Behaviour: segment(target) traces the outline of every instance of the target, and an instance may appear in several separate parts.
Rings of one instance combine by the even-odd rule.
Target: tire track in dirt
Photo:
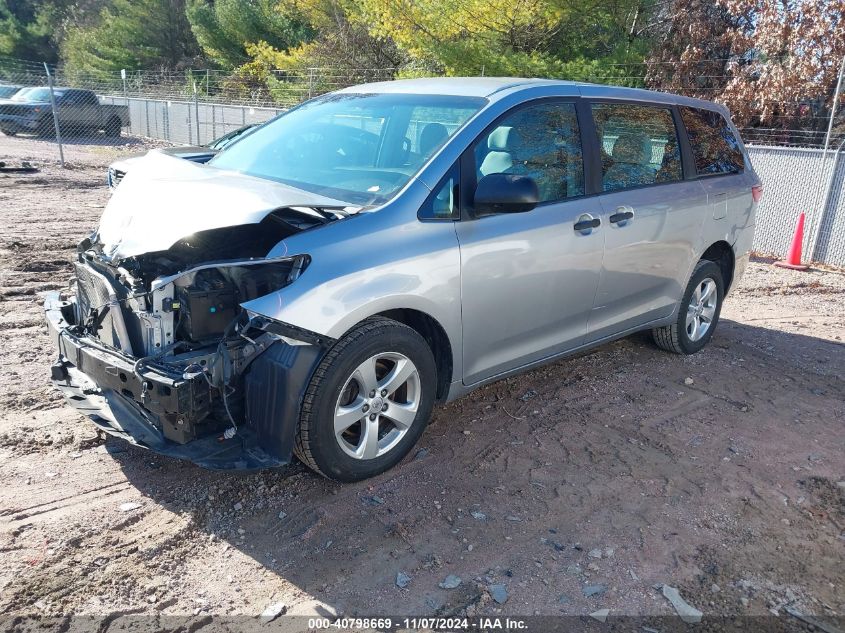
[[[339,487],[298,467],[250,474],[212,473],[110,440],[103,446],[91,441],[95,430],[56,396],[46,380],[54,353],[42,324],[37,291],[66,284],[76,243],[94,224],[109,195],[102,186],[103,165],[64,171],[46,164],[36,179],[0,177],[0,200],[15,210],[0,217],[0,377],[0,475],[4,482],[0,519],[0,609],[13,613],[109,613],[122,610],[144,613],[260,613],[271,599],[284,601],[294,609],[324,602],[347,614],[382,612],[385,606],[420,614],[494,608],[480,598],[489,582],[507,584],[512,613],[585,614],[604,606],[616,613],[666,613],[670,607],[653,598],[652,583],[669,582],[707,614],[765,613],[790,590],[807,613],[845,612],[841,594],[843,497],[837,484],[845,471],[842,442],[845,305],[845,277],[831,273],[793,273],[754,263],[728,301],[711,347],[687,359],[659,352],[641,335],[483,388],[437,410],[416,451],[393,471],[367,482]],[[466,592],[444,592],[437,585],[451,572],[465,579]],[[606,584],[608,591],[599,598],[584,598],[583,584]],[[409,591],[398,590],[394,580],[400,569],[413,576]],[[121,513],[125,501],[142,505]]]

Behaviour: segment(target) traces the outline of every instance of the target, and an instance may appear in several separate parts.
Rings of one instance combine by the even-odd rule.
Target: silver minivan
[[[71,287],[45,296],[46,317],[59,354],[51,378],[68,400],[103,430],[135,444],[211,468],[258,468],[287,464],[294,454],[319,474],[344,482],[378,475],[401,461],[421,435],[436,403],[456,399],[479,386],[641,330],[652,330],[656,344],[672,353],[695,354],[712,338],[725,294],[737,283],[748,261],[761,186],[726,108],[710,102],[642,90],[538,79],[440,78],[389,82],[352,87],[308,101],[233,143],[204,166],[153,151],[135,164],[111,198],[96,230],[80,244]]]

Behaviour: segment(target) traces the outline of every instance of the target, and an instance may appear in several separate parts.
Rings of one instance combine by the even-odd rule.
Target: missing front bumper
[[[184,445],[168,440],[154,424],[146,411],[136,403],[112,389],[89,390],[85,387],[88,377],[72,367],[68,367],[69,380],[53,381],[54,385],[62,392],[69,404],[85,415],[100,429],[109,434],[126,440],[132,444],[167,456],[190,461],[202,467],[217,470],[237,469],[248,470],[280,466],[290,463],[290,457],[284,459],[267,453],[259,444],[259,437],[250,429],[244,428],[233,438],[225,439],[215,434],[193,440]]]
[[[283,465],[290,462],[302,396],[321,355],[321,349],[311,345],[293,346],[277,341],[254,360],[242,378],[244,416],[235,436],[229,439],[222,438],[223,424],[215,424],[213,413],[213,389],[202,374],[188,377],[158,368],[145,367],[136,374],[133,359],[103,348],[73,333],[71,324],[66,319],[72,312],[70,305],[56,292],[45,294],[45,315],[51,337],[59,353],[59,359],[52,369],[52,381],[71,405],[88,417],[102,430],[159,453],[187,460],[210,469],[256,469]]]

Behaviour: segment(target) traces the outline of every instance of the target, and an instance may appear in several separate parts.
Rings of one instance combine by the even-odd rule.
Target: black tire
[[[680,303],[676,320],[672,325],[652,329],[652,333],[655,343],[661,348],[670,352],[686,355],[694,354],[704,348],[710,340],[718,323],[724,296],[724,285],[721,270],[717,264],[708,260],[702,260],[697,263]],[[698,340],[693,340],[688,332],[687,319],[687,312],[696,289],[708,279],[716,283],[716,299],[715,312],[705,333]]]
[[[436,366],[432,352],[423,337],[410,327],[385,317],[373,317],[363,322],[341,338],[327,353],[314,373],[305,394],[299,420],[294,451],[299,459],[320,475],[341,482],[354,482],[374,476],[393,468],[410,451],[422,433],[430,418],[436,389]],[[419,403],[413,422],[395,446],[382,455],[371,459],[354,458],[343,451],[335,436],[334,428],[335,409],[341,397],[341,392],[359,365],[374,355],[390,352],[399,353],[411,360],[418,373],[420,389]]]
[[[104,130],[107,137],[114,138],[120,137],[122,125],[120,120],[116,117],[112,117],[107,123]]]
[[[43,118],[37,123],[36,134],[38,137],[42,137],[55,136],[55,130],[54,123],[52,118]]]

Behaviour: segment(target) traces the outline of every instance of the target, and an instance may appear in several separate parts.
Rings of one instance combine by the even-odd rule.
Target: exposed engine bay
[[[81,243],[75,269],[78,325],[107,346],[138,358],[163,358],[217,344],[228,329],[238,329],[238,318],[244,317],[240,304],[280,289],[294,281],[309,264],[307,254],[269,259],[264,255],[291,234],[331,221],[330,216],[317,219],[311,215],[297,214],[296,209],[282,209],[268,214],[260,223],[206,230],[181,239],[169,249],[115,260],[104,257],[96,233]]]
[[[275,292],[294,282],[309,265],[308,254],[269,258],[265,255],[288,236],[346,217],[342,210],[285,208],[268,213],[259,223],[210,229],[180,239],[168,249],[114,260],[106,255],[96,232],[80,244],[71,289],[57,297],[54,317],[61,357],[54,369],[54,380],[82,390],[83,394],[124,399],[138,405],[138,414],[159,432],[163,441],[182,446],[203,437],[222,442],[237,437],[242,444],[248,435],[260,446],[279,442],[276,417],[292,402],[283,373],[310,370],[327,342],[321,337],[243,310],[240,304]],[[261,371],[247,377],[249,366],[267,351]],[[279,458],[284,456],[285,446],[280,446]],[[137,441],[138,432],[129,434]]]

